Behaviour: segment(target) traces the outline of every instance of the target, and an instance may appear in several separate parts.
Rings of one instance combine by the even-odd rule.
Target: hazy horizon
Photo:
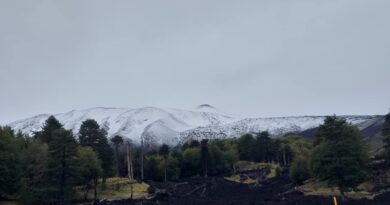
[[[100,1],[50,1],[46,0],[30,1],[2,0],[0,4],[0,91],[2,95],[0,102],[0,125],[44,113],[53,114],[95,107],[122,107],[135,108],[152,106],[185,109],[192,109],[201,104],[210,104],[224,113],[253,117],[269,117],[315,115],[375,115],[389,113],[390,103],[390,57],[390,27],[388,23],[390,2],[385,0],[372,1],[360,0],[332,1],[315,1],[303,0],[287,2],[283,1],[229,1],[225,0],[211,1],[118,1],[114,2]]]

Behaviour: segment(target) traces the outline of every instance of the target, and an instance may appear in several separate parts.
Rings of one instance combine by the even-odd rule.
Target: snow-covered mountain
[[[235,121],[230,117],[222,114],[207,112],[200,110],[191,111],[187,110],[158,108],[154,107],[147,107],[135,109],[125,108],[108,108],[98,107],[84,110],[73,110],[69,112],[54,115],[64,126],[67,129],[71,129],[76,135],[82,122],[87,119],[95,119],[101,126],[107,130],[109,136],[120,135],[129,138],[135,143],[139,143],[142,135],[145,140],[160,144],[164,143],[172,145],[179,141],[179,133],[199,127],[204,127],[214,125],[221,125]],[[46,119],[51,115],[47,114],[42,114],[30,118],[14,122],[9,124],[13,129],[22,131],[23,133],[30,134],[41,129]]]
[[[147,107],[134,109],[126,108],[106,108],[100,107],[82,110],[73,110],[69,112],[54,115],[64,126],[66,129],[70,129],[77,135],[80,126],[83,121],[87,119],[94,119],[103,127],[107,130],[109,137],[116,135],[120,135],[128,138],[135,143],[140,143],[142,136],[146,143],[160,144],[165,143],[171,145],[182,143],[190,139],[215,138],[221,138],[236,137],[244,133],[253,132],[268,131],[273,135],[280,135],[299,132],[316,127],[322,123],[325,117],[319,116],[285,117],[261,118],[237,118],[227,115],[219,113],[215,108],[210,105],[205,104],[199,106],[193,110],[186,110],[165,108]],[[42,114],[36,116],[7,124],[16,130],[19,130],[27,134],[40,130],[49,114]],[[343,116],[350,122],[356,125],[362,130],[374,123],[378,121],[378,116]]]
[[[281,117],[259,118],[247,118],[236,121],[230,123],[200,127],[183,132],[181,137],[184,141],[182,143],[190,139],[196,139],[198,140],[206,138],[210,139],[227,138],[241,135],[245,133],[257,133],[263,131],[267,131],[274,136],[282,136],[288,134],[300,134],[304,131],[316,128],[324,122],[326,116],[295,116],[291,117]],[[376,132],[381,129],[381,125],[385,122],[383,116],[369,115],[360,116],[356,115],[352,115],[348,116],[339,116],[346,119],[350,123],[359,127],[357,128],[363,131],[363,134],[372,135],[372,132]],[[369,133],[365,133],[364,131],[369,131],[369,129],[375,127],[374,130]]]

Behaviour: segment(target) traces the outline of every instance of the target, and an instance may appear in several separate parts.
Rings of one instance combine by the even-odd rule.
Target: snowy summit
[[[166,108],[148,107],[138,108],[134,109],[130,108],[108,108],[100,107],[81,110],[73,110],[65,113],[57,114],[53,114],[66,128],[71,130],[77,135],[80,126],[83,121],[87,119],[95,119],[108,133],[109,137],[119,135],[127,138],[136,143],[140,143],[142,137],[146,143],[175,145],[192,139],[215,138],[224,138],[237,137],[245,133],[265,131],[269,131],[272,135],[283,135],[287,133],[295,133],[304,131],[319,126],[323,121],[325,117],[320,116],[285,117],[263,118],[237,118],[227,115],[219,113],[213,106],[207,104],[203,104],[198,106],[195,110],[187,110]],[[43,114],[7,124],[14,129],[30,135],[35,131],[39,131],[50,114]],[[378,116],[343,116],[350,122],[356,125],[361,129],[365,129],[378,121]]]

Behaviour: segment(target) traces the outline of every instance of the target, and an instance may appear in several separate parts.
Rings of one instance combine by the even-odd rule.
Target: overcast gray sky
[[[270,0],[234,1],[222,0],[216,1],[154,0],[92,1],[68,0],[64,1],[42,0],[21,1],[17,0],[0,0],[0,125],[41,113],[55,113],[98,106],[117,107],[134,107],[152,106],[190,109],[206,102],[225,112],[251,116],[269,116],[339,114],[382,114],[387,112],[390,104],[390,0],[312,0],[300,1]]]

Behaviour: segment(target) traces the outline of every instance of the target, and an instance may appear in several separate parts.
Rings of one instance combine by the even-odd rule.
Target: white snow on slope
[[[280,136],[289,133],[298,133],[313,128],[317,127],[323,123],[326,117],[324,116],[300,116],[296,117],[281,117],[259,118],[248,118],[220,125],[214,125],[205,127],[201,127],[185,131],[181,135],[182,143],[190,139],[195,139],[200,140],[206,138],[210,139],[217,138],[227,138],[236,137],[246,133],[258,133],[263,131],[267,131],[274,136]],[[376,122],[377,116],[341,116],[344,118],[350,123],[357,126],[360,129],[364,129],[372,124]]]
[[[324,122],[324,116],[281,117],[267,118],[250,118],[240,119],[221,114],[213,107],[207,104],[197,107],[194,111],[186,110],[165,108],[147,107],[134,109],[128,108],[106,108],[100,107],[82,110],[75,110],[65,113],[57,114],[53,115],[63,124],[66,129],[70,129],[77,135],[80,126],[83,121],[87,119],[95,119],[101,126],[107,130],[109,137],[117,135],[127,137],[135,143],[140,143],[142,136],[148,143],[175,145],[186,141],[190,139],[211,138],[219,138],[236,137],[244,133],[253,132],[268,131],[274,135],[280,135],[288,133],[302,131],[316,127]],[[47,118],[51,115],[43,114],[8,124],[14,129],[30,135],[36,131],[40,131]],[[363,129],[375,116],[343,116],[350,122]]]
[[[147,107],[135,109],[123,108],[105,108],[99,107],[82,110],[75,110],[65,113],[53,115],[64,125],[65,129],[71,129],[76,135],[82,122],[87,119],[94,119],[103,127],[107,130],[109,136],[120,135],[128,138],[136,143],[140,143],[141,135],[146,135],[155,139],[157,143],[167,143],[172,145],[177,143],[179,133],[190,129],[212,125],[216,125],[228,123],[234,120],[227,116],[215,113],[210,113],[195,111],[191,111],[175,109],[165,109],[153,107]],[[35,131],[39,131],[49,116],[47,113],[23,120],[18,121],[8,124],[14,129],[30,135]]]

